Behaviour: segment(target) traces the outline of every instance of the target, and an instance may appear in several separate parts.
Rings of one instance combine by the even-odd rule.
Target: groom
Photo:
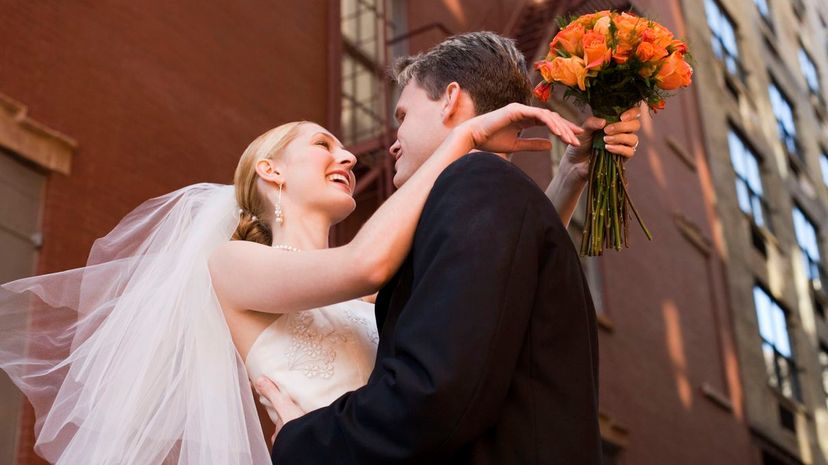
[[[529,178],[500,155],[482,152],[469,155],[449,166],[437,180],[422,213],[411,252],[397,274],[378,294],[376,309],[380,338],[376,363],[367,385],[299,418],[295,407],[272,388],[260,384],[259,390],[272,401],[286,423],[277,436],[272,453],[273,464],[488,464],[599,465],[602,457],[598,420],[598,344],[594,309],[576,251],[552,202]],[[455,124],[513,102],[528,103],[531,91],[523,57],[510,40],[491,33],[472,33],[451,37],[428,52],[398,61],[395,79],[403,89],[395,112],[401,126],[391,152],[396,160],[395,184],[400,187],[439,145]],[[570,217],[585,182],[585,153],[568,152],[550,192]],[[607,143],[629,157],[637,143],[637,109],[627,114]],[[585,122],[585,139],[604,123],[592,117]]]

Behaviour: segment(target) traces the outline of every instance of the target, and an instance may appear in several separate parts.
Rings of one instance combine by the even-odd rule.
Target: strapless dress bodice
[[[282,315],[259,335],[249,350],[245,363],[249,377],[254,383],[260,376],[265,376],[277,382],[282,390],[288,393],[303,410],[309,411],[328,405],[343,394],[365,385],[374,365],[378,341],[378,337],[373,305],[359,300],[354,300],[315,309]],[[277,417],[272,405],[263,398],[259,398],[273,420]]]

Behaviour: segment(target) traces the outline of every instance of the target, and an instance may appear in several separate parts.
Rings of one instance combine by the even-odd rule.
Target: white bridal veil
[[[210,281],[206,260],[215,247],[231,238],[239,217],[232,185],[198,184],[146,201],[127,216],[105,237],[95,241],[86,267],[19,280],[0,286],[0,366],[35,406],[36,451],[51,462],[66,465],[129,464],[234,465],[271,463],[243,363],[236,351]]]

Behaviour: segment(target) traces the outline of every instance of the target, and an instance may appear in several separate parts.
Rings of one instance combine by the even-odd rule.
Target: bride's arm
[[[511,105],[468,120],[455,127],[447,138],[410,179],[375,212],[349,244],[335,248],[298,252],[287,252],[244,241],[232,241],[221,246],[210,258],[209,265],[214,287],[223,305],[233,309],[280,313],[310,309],[356,298],[374,293],[393,275],[408,253],[423,206],[436,179],[447,166],[474,148],[500,153],[527,150],[548,150],[551,142],[546,139],[519,139],[519,129],[543,123],[566,143],[579,144],[575,134],[581,132],[580,128],[551,111],[518,104]]]

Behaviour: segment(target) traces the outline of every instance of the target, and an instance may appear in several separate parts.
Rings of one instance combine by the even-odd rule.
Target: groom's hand
[[[271,417],[275,425],[275,432],[272,438],[273,443],[284,424],[299,417],[303,416],[306,412],[299,407],[287,393],[283,393],[277,385],[273,381],[266,377],[261,377],[255,382],[254,387],[258,394],[264,398],[276,411],[279,416],[275,419]],[[263,405],[266,402],[262,401]]]
[[[592,150],[591,141],[594,132],[604,128],[606,148],[609,152],[623,156],[625,160],[632,158],[635,154],[639,141],[638,133],[641,127],[640,118],[641,111],[640,107],[632,107],[620,115],[620,122],[607,125],[605,120],[592,116],[588,117],[581,125],[583,132],[577,135],[580,145],[576,146],[572,145],[568,146],[565,155],[568,162],[574,166],[575,172],[582,180],[587,181],[589,174],[589,162]]]

